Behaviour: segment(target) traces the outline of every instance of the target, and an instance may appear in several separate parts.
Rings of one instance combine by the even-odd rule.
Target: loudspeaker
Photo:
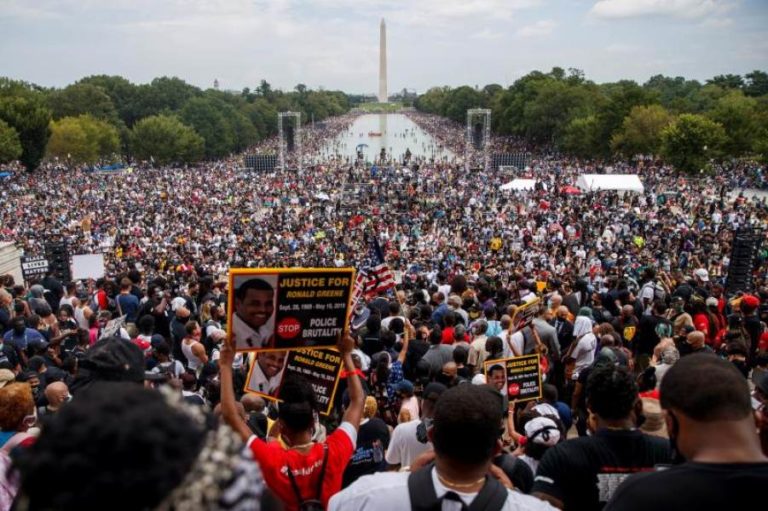
[[[70,256],[66,243],[60,242],[47,243],[45,247],[46,258],[49,263],[49,269],[56,278],[66,283],[71,281]]]
[[[482,149],[483,141],[483,123],[475,123],[473,127],[472,138],[473,145],[476,150]]]
[[[285,129],[285,138],[286,142],[287,152],[292,153],[295,149],[294,130],[294,126],[287,126]]]
[[[740,291],[747,292],[752,291],[753,285],[753,273],[762,241],[763,237],[763,233],[762,229],[756,228],[745,228],[737,230],[734,234],[734,237],[726,284],[726,294],[730,295]]]

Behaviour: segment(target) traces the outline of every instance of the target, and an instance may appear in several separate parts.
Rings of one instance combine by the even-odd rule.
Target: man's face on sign
[[[273,352],[265,352],[258,355],[258,363],[262,371],[267,378],[271,378],[273,377],[282,370],[285,360],[287,352],[285,351],[277,351]]]
[[[248,325],[255,329],[264,325],[269,319],[273,313],[273,301],[274,291],[258,290],[249,289],[242,300],[235,299],[235,305],[237,313]]]
[[[491,382],[490,382],[497,390],[501,391],[504,387],[506,383],[506,377],[504,369],[496,369],[491,372],[490,376]]]

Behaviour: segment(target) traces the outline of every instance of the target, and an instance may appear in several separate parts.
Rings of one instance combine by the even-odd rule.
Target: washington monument
[[[379,81],[379,88],[378,99],[380,103],[385,103],[388,101],[387,86],[387,67],[386,44],[386,26],[383,17],[380,24],[380,58]]]

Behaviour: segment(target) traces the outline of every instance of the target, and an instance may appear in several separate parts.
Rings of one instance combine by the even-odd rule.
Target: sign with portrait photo
[[[266,399],[280,401],[280,392],[283,383],[293,375],[300,376],[309,382],[313,387],[321,413],[328,415],[331,411],[342,365],[342,358],[340,353],[334,349],[303,349],[287,351],[260,351],[256,354],[246,381],[245,391],[257,394]]]
[[[511,358],[486,361],[484,366],[487,382],[503,394],[508,396],[510,401],[515,400],[519,402],[542,398],[542,374],[540,366],[540,355],[534,354]]]
[[[229,291],[228,332],[236,351],[285,350],[310,347],[319,348],[335,346],[346,330],[355,270],[348,268],[309,269],[299,268],[276,268],[272,269],[231,269],[229,275]]]

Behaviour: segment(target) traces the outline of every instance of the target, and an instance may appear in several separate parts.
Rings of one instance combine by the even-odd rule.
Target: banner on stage
[[[236,351],[287,350],[301,348],[325,348],[335,346],[345,333],[355,275],[354,268],[327,268],[319,269],[297,268],[274,268],[270,269],[231,269],[229,275],[229,294],[228,331]]]
[[[280,392],[284,382],[293,376],[301,376],[311,384],[314,390],[320,412],[327,415],[331,412],[342,366],[342,358],[340,353],[334,349],[302,349],[304,350],[261,351],[256,353],[246,381],[245,391],[257,394],[268,400],[281,401]]]
[[[511,358],[495,360],[485,362],[484,367],[487,382],[508,397],[510,401],[515,400],[519,402],[542,398],[542,376],[539,355],[534,354]]]

